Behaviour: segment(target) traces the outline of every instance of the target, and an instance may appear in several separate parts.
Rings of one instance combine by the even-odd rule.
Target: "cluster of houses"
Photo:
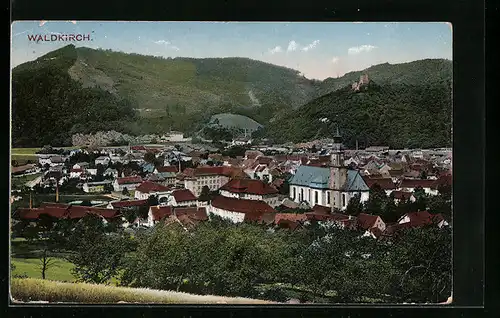
[[[57,218],[77,218],[87,213],[95,213],[105,220],[121,217],[123,226],[152,226],[160,221],[179,222],[188,227],[209,219],[211,215],[216,215],[236,223],[251,222],[294,229],[310,222],[325,222],[352,229],[363,229],[367,235],[377,238],[395,232],[398,228],[421,226],[431,224],[441,227],[449,224],[442,215],[432,215],[425,211],[417,211],[404,215],[394,224],[386,224],[379,216],[361,213],[356,218],[343,213],[351,199],[357,195],[361,202],[368,201],[370,189],[376,185],[382,189],[397,202],[401,200],[415,200],[413,194],[416,188],[422,188],[428,195],[438,195],[440,185],[451,185],[451,158],[448,150],[424,151],[395,151],[382,147],[360,151],[349,151],[344,148],[341,136],[337,133],[331,143],[313,152],[308,148],[297,149],[293,152],[264,155],[265,150],[256,148],[246,151],[244,156],[233,158],[216,153],[207,154],[199,150],[181,151],[177,148],[168,149],[158,147],[132,146],[124,150],[108,148],[100,151],[91,169],[89,163],[80,162],[67,169],[63,163],[69,158],[58,155],[44,155],[39,157],[39,165],[46,168],[46,179],[51,179],[51,173],[58,172],[61,176],[55,180],[74,179],[82,180],[84,192],[95,193],[101,192],[107,187],[116,192],[127,190],[131,197],[126,200],[114,200],[103,206],[86,207],[58,204],[46,204],[38,208],[17,209],[19,219],[34,220],[44,213]],[[148,219],[138,218],[130,224],[122,217],[122,210],[147,205],[149,209]],[[109,166],[117,162],[137,162],[142,171],[132,171],[127,175]],[[96,165],[104,166],[105,181],[91,181],[97,173]],[[151,153],[164,164],[154,165],[144,160],[146,153]],[[192,168],[180,169],[182,161],[190,161]],[[149,206],[149,200],[153,195],[158,199],[158,205]],[[307,209],[307,213],[291,213],[292,209]]]

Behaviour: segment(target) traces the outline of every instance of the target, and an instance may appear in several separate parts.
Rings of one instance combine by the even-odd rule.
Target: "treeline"
[[[271,231],[263,226],[245,223],[235,225],[217,217],[188,230],[176,222],[168,224],[162,221],[149,230],[137,230],[133,236],[113,221],[104,224],[99,217],[88,215],[78,222],[65,219],[52,224],[49,219],[39,223],[39,230],[44,232],[47,253],[64,250],[75,267],[73,273],[80,281],[106,284],[114,277],[119,279],[122,286],[139,287],[181,291],[190,293],[248,297],[284,301],[290,298],[298,298],[304,301],[320,303],[353,302],[438,302],[446,300],[451,294],[451,229],[433,227],[404,230],[389,242],[360,237],[361,232],[345,230],[312,224],[296,230],[278,229]]]
[[[353,91],[350,85],[314,100],[285,117],[273,123],[269,128],[269,137],[281,141],[292,141],[297,142],[310,140],[314,138],[331,137],[338,123],[342,133],[345,144],[349,147],[355,147],[357,139],[360,146],[385,145],[395,148],[416,148],[447,147],[451,146],[451,113],[452,105],[451,79],[430,84],[410,85],[403,84],[379,85],[372,81],[358,92]],[[329,121],[320,121],[325,118]]]
[[[50,144],[65,146],[71,145],[71,135],[75,133],[87,133],[102,130],[114,130],[126,133],[130,133],[126,123],[134,120],[136,115],[130,102],[100,89],[94,88],[82,88],[80,84],[73,80],[68,73],[68,69],[76,61],[76,55],[74,47],[69,46],[53,52],[32,62],[26,63],[13,70],[12,79],[12,133],[13,147],[36,147],[41,145]]]

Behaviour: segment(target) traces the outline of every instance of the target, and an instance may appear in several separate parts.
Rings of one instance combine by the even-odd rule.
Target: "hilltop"
[[[362,86],[359,91],[354,90],[351,84],[311,101],[293,112],[288,116],[281,119],[268,129],[268,134],[275,139],[284,141],[289,140],[296,142],[314,139],[321,137],[331,137],[337,125],[340,127],[346,145],[354,148],[357,140],[362,146],[377,145],[386,145],[393,148],[414,147],[450,147],[452,118],[451,78],[440,82],[416,85],[409,85],[405,83],[393,84],[380,84],[374,80]]]
[[[202,129],[214,115],[228,114],[245,116],[263,126],[276,126],[293,113],[297,112],[324,95],[340,89],[358,80],[360,74],[367,74],[379,85],[408,85],[424,89],[431,84],[451,79],[451,62],[446,60],[424,60],[401,64],[381,64],[359,72],[351,72],[340,78],[331,78],[321,81],[307,79],[296,70],[246,58],[165,58],[86,48],[69,45],[34,60],[15,67],[12,73],[13,117],[12,138],[14,147],[37,147],[47,144],[62,146],[71,144],[71,135],[78,133],[85,134],[110,130],[133,135],[163,133],[169,130],[178,130],[190,135]],[[300,136],[291,134],[292,138],[302,139],[306,134]]]

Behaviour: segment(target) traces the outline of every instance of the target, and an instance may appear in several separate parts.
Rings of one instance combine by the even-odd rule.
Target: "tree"
[[[354,195],[356,196],[351,197],[351,199],[349,201],[345,211],[346,214],[356,216],[363,211],[363,205],[361,202],[361,195],[359,194]]]
[[[383,212],[381,216],[383,220],[387,223],[389,223],[396,222],[401,215],[402,214],[399,214],[398,208],[395,202],[394,194],[392,191],[391,193],[387,199],[387,203],[386,204]]]
[[[92,214],[88,214],[81,219],[76,225],[73,232],[74,233],[69,239],[72,249],[72,253],[66,258],[75,265],[72,272],[80,281],[101,284],[107,284],[111,278],[117,276],[122,265],[123,255],[132,249],[130,238],[124,231],[118,228],[116,233],[107,233],[106,227],[100,217]]]
[[[103,192],[106,193],[110,193],[114,191],[113,185],[110,183],[106,183],[103,188]]]
[[[421,174],[420,172],[420,178],[424,180],[428,179],[427,178],[427,172],[425,170],[422,170]]]
[[[425,227],[423,228],[414,228],[406,229],[395,241],[393,245],[392,251],[389,255],[389,259],[395,268],[394,293],[397,301],[412,302],[433,302],[435,303],[445,301],[451,294],[452,281],[451,278],[451,268],[452,264],[451,253],[451,232],[450,228]]]
[[[156,158],[155,154],[151,152],[146,152],[148,153],[145,153],[144,157],[144,161],[147,163],[151,163],[153,164]]]
[[[210,201],[211,198],[210,193],[210,188],[206,185],[202,187],[201,192],[198,199],[201,201]]]
[[[57,265],[56,263],[56,259],[50,256],[49,251],[47,245],[44,245],[44,247],[41,252],[39,259],[40,264],[39,268],[41,272],[42,279],[45,279],[47,270]]]
[[[422,187],[416,187],[414,190],[413,195],[415,198],[415,202],[413,202],[412,207],[415,211],[422,211],[427,209],[427,196],[425,192]]]
[[[376,215],[380,215],[383,211],[385,207],[385,203],[387,202],[387,196],[385,192],[378,184],[375,184],[370,188],[369,193],[369,197],[365,204],[365,206],[364,210],[368,213]]]
[[[156,195],[150,195],[148,198],[148,207],[151,206],[155,206],[159,205],[159,203],[158,196]]]
[[[130,196],[130,194],[127,188],[128,187],[124,187],[122,191],[122,195],[126,196]]]

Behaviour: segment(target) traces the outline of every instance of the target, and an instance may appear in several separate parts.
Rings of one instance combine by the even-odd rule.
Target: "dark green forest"
[[[341,128],[345,144],[349,147],[354,147],[357,139],[360,146],[385,145],[395,148],[409,147],[414,148],[446,147],[451,146],[452,110],[451,87],[451,80],[443,80],[439,82],[419,85],[395,84],[380,85],[376,82],[372,81],[358,92],[352,90],[350,85],[314,100],[301,107],[288,116],[279,120],[273,125],[268,127],[268,135],[274,139],[282,141],[290,140],[296,142],[310,140],[314,138],[331,137],[337,125]],[[320,122],[321,118],[327,118],[329,122]]]
[[[129,102],[110,93],[97,88],[83,88],[68,75],[67,70],[74,62],[76,58],[74,48],[66,47],[60,50],[14,69],[12,77],[12,133],[13,147],[37,147],[48,144],[63,146],[71,144],[71,135],[75,133],[88,133],[100,130],[115,130],[123,132],[130,132],[126,124],[135,120],[136,116]]]

